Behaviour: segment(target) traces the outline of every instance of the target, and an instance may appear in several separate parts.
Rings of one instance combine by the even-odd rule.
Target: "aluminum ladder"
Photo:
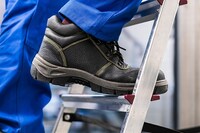
[[[71,124],[71,114],[74,114],[77,108],[90,109],[96,109],[111,110],[123,112],[126,112],[126,116],[123,123],[122,127],[120,130],[121,133],[141,133],[145,122],[145,118],[149,107],[152,100],[159,100],[160,96],[152,95],[158,74],[161,62],[163,58],[165,50],[167,46],[167,42],[175,19],[176,14],[180,5],[187,4],[187,0],[150,0],[142,3],[139,8],[137,13],[134,17],[125,27],[141,23],[152,20],[154,20],[154,22],[149,40],[146,49],[134,89],[131,95],[118,96],[108,95],[86,95],[82,94],[84,90],[84,86],[77,85],[73,85],[69,90],[69,94],[65,94],[61,95],[62,103],[62,107],[53,130],[54,133],[64,133],[68,132]],[[168,129],[162,131],[162,128],[157,127],[157,132],[168,133],[176,132],[176,131]]]

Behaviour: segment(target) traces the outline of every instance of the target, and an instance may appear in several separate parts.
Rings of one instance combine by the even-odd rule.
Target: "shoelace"
[[[98,39],[98,43],[101,44],[105,45],[108,50],[110,51],[111,55],[116,56],[117,56],[119,60],[118,61],[118,65],[122,66],[126,66],[126,63],[125,65],[124,60],[122,54],[120,53],[120,49],[125,50],[127,49],[124,48],[119,46],[118,42],[117,41],[107,42],[99,40]]]
[[[107,44],[104,44],[108,47],[109,47],[110,50],[112,54],[117,56],[119,59],[119,63],[122,64],[124,63],[124,60],[122,55],[120,51],[120,49],[125,50],[127,50],[119,46],[118,42],[114,41],[112,42],[107,42]]]

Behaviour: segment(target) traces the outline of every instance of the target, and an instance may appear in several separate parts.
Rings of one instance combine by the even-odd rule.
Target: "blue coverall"
[[[48,84],[34,80],[30,75],[30,69],[31,63],[36,53],[38,52],[46,26],[47,19],[51,16],[58,13],[58,12],[64,16],[67,17],[75,23],[86,32],[104,41],[110,41],[117,40],[121,31],[123,25],[132,18],[142,0],[58,0],[6,0],[6,9],[1,26],[0,47],[0,131],[8,133],[43,133],[44,130],[42,122],[43,116],[42,109],[49,101],[51,97],[51,93]]]

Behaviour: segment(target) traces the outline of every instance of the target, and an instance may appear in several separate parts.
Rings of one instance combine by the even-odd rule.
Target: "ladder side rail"
[[[66,108],[63,104],[61,108],[55,124],[53,129],[52,133],[65,133],[69,132],[69,128],[70,129],[72,123],[70,122],[63,121],[63,114],[66,113],[74,113],[76,112],[76,108]],[[68,93],[71,94],[82,94],[84,91],[84,86],[80,85],[74,84],[70,87],[69,88]]]
[[[71,124],[71,122],[67,122],[63,121],[63,117],[64,113],[71,113],[69,112],[73,113],[77,110],[70,108],[66,108],[62,106],[60,110],[59,115],[58,114],[56,122],[52,131],[52,133],[61,133],[68,132],[70,128]]]
[[[142,129],[148,109],[150,105],[150,99],[151,99],[158,74],[161,62],[167,45],[166,44],[168,40],[173,24],[179,5],[180,0],[164,0],[164,2],[162,6],[161,7],[160,12],[156,20],[155,21],[152,31],[153,34],[151,34],[147,48],[142,62],[141,67],[136,83],[133,93],[137,94],[136,95],[133,103],[129,112],[126,116],[123,124],[122,127],[121,133],[141,133]]]

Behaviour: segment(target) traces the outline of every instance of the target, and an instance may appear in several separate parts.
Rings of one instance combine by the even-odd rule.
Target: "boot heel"
[[[50,82],[53,80],[50,78],[48,78],[42,75],[33,64],[31,67],[31,74],[34,79],[44,82]]]

